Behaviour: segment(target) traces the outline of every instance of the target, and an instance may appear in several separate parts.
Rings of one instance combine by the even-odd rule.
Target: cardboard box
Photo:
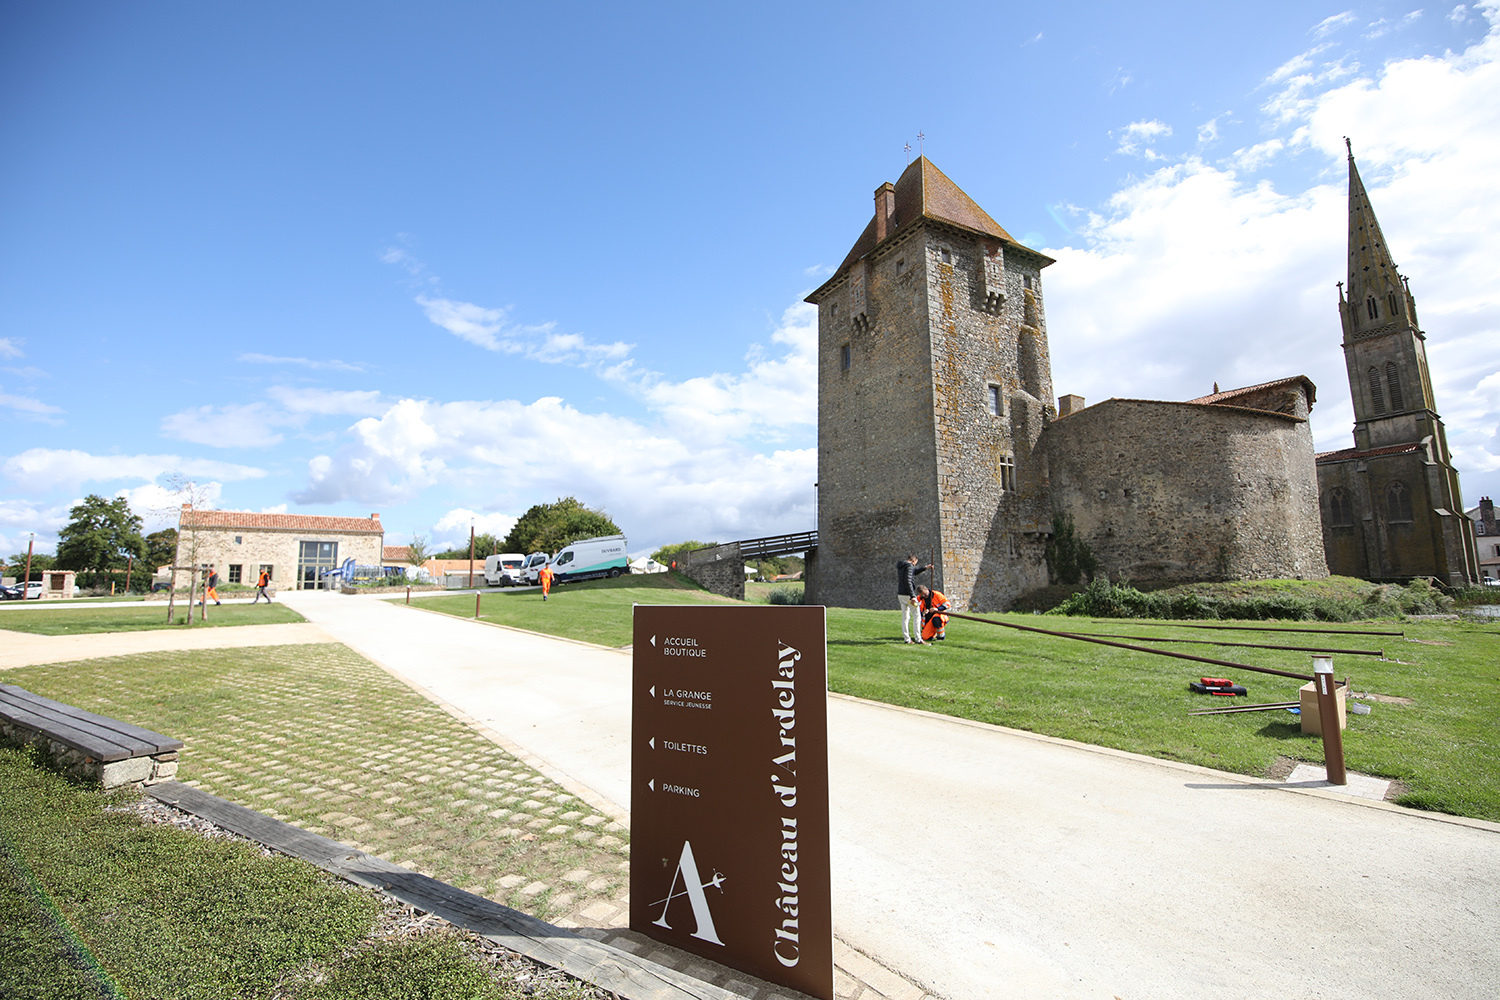
[[[1321,735],[1322,731],[1317,691],[1314,682],[1310,682],[1300,687],[1299,694],[1302,732],[1306,734]],[[1346,729],[1347,710],[1346,705],[1346,688],[1340,685],[1335,685],[1335,698],[1337,706],[1338,726],[1341,731]]]

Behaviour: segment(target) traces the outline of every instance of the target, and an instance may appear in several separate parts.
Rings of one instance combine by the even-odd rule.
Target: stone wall
[[[174,778],[178,770],[179,751],[170,751],[105,763],[75,748],[51,738],[31,727],[0,717],[0,743],[18,747],[35,746],[54,768],[68,776],[81,781],[100,784],[103,788],[112,788],[127,784],[148,785]]]
[[[743,601],[745,594],[744,561],[737,541],[680,554],[677,558],[679,569],[690,578],[713,593]]]
[[[254,529],[188,526],[179,531],[176,566],[211,564],[217,568],[222,583],[230,583],[229,566],[241,565],[240,583],[250,585],[256,583],[261,565],[272,565],[272,579],[280,590],[298,590],[297,571],[301,541],[338,542],[336,566],[352,556],[360,565],[381,565],[383,535],[370,532],[315,531],[259,528]],[[189,585],[189,573],[177,572],[173,584],[181,589]]]
[[[1053,505],[1072,516],[1080,538],[1090,546],[1104,573],[1143,582],[1277,578],[1326,578],[1311,432],[1305,419],[1230,406],[1112,399],[1052,422],[1041,439]]]

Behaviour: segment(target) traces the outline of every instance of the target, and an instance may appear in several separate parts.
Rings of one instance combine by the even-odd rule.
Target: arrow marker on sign
[[[655,693],[654,684],[648,689],[652,697],[655,697]]]
[[[648,782],[648,786],[654,793],[654,779],[650,779]]]
[[[652,635],[649,641],[653,648],[655,647],[656,636]]]
[[[648,740],[648,743],[654,751],[655,748],[654,745],[654,736]]]

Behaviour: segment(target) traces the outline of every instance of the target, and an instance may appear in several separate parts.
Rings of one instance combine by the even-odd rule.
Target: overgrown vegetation
[[[1044,555],[1051,583],[1076,584],[1085,576],[1092,580],[1097,570],[1097,561],[1089,546],[1078,537],[1071,514],[1054,512],[1052,519],[1052,534],[1046,545]]]
[[[1207,593],[1185,587],[1144,593],[1123,580],[1117,583],[1101,574],[1082,590],[1067,598],[1048,614],[1102,618],[1291,620],[1341,622],[1450,612],[1455,602],[1424,578],[1405,585],[1370,585],[1361,597],[1341,597],[1319,594],[1265,593],[1243,596]]]

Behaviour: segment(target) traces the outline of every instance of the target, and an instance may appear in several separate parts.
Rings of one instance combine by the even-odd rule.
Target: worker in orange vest
[[[951,607],[942,593],[920,584],[917,588],[917,599],[923,622],[920,642],[924,644],[945,639],[945,630],[948,619],[946,612],[950,611]]]
[[[554,577],[554,573],[548,564],[544,564],[538,572],[538,580],[541,585],[543,594],[543,602],[547,601],[548,597]]]

